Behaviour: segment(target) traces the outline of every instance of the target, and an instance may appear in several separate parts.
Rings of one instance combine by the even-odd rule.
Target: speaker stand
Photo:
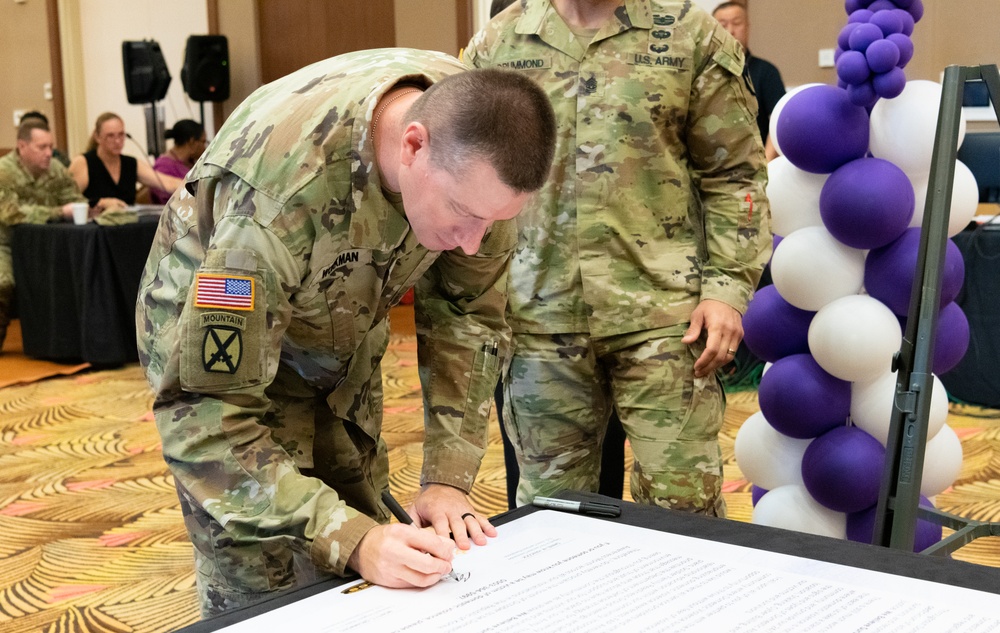
[[[164,117],[162,111],[162,105],[158,105],[157,102],[149,102],[144,107],[144,111],[146,119],[147,152],[155,158],[165,151],[166,145],[164,123]]]
[[[995,64],[972,67],[949,66],[945,70],[940,107],[929,178],[918,260],[902,347],[893,360],[893,368],[898,374],[880,493],[873,532],[873,544],[912,552],[917,518],[956,530],[953,535],[924,550],[924,554],[945,555],[978,537],[1000,535],[1000,524],[975,521],[933,509],[918,508],[933,381],[931,369],[934,350],[934,333],[939,307],[942,271],[944,263],[964,86],[966,82],[980,80],[985,83],[996,114],[1000,120],[1000,72]]]

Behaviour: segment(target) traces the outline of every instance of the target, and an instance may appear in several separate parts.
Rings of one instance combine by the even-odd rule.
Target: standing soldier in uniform
[[[723,516],[721,457],[717,437],[723,419],[724,395],[714,371],[733,357],[742,336],[742,316],[770,251],[764,153],[754,124],[757,106],[743,76],[743,55],[740,45],[708,15],[688,2],[665,0],[523,0],[491,21],[466,48],[466,61],[473,66],[510,68],[541,84],[553,104],[558,125],[556,156],[549,181],[518,218],[519,238],[511,266],[509,319],[514,332],[512,360],[505,381],[505,421],[516,446],[521,473],[517,504],[564,489],[596,490],[603,434],[612,406],[618,411],[635,455],[630,494],[639,502]]]
[[[79,191],[64,165],[53,159],[53,137],[45,122],[35,118],[26,118],[17,131],[16,149],[0,159],[0,346],[2,346],[10,320],[10,311],[15,285],[12,263],[11,244],[12,226],[21,223],[39,224],[64,220],[72,217],[72,203],[86,201]]]
[[[507,269],[515,238],[512,219],[545,178],[552,158],[555,125],[549,102],[535,84],[513,72],[468,70],[444,54],[388,48],[348,54],[311,65],[256,91],[233,113],[165,209],[140,287],[136,316],[141,360],[155,393],[154,414],[194,546],[203,614],[217,613],[349,568],[375,583],[394,587],[431,585],[450,571],[453,548],[485,543],[496,531],[466,500],[484,453],[491,395],[510,342],[503,316]],[[381,436],[382,397],[380,363],[389,339],[388,311],[414,283],[426,430],[421,491],[414,504],[416,521],[437,534],[393,523],[379,497],[388,487],[387,452]]]

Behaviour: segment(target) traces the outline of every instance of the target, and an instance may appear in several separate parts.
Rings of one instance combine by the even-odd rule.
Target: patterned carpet
[[[0,630],[5,633],[132,632],[156,633],[173,630],[198,620],[191,556],[171,478],[161,459],[159,439],[150,415],[151,396],[137,365],[0,389]],[[387,356],[385,435],[390,448],[391,485],[405,505],[415,494],[421,461],[422,417],[413,337],[396,334]],[[948,420],[964,443],[965,461],[958,483],[936,499],[942,509],[982,520],[1000,520],[1000,412],[957,406]],[[755,392],[730,394],[723,443],[726,461],[726,497],[732,519],[748,521],[751,511],[749,488],[733,460],[733,442],[741,421],[757,410]],[[473,498],[478,510],[491,515],[505,509],[503,461],[498,429],[493,425],[490,446]],[[1000,539],[988,537],[965,547],[954,557],[984,565],[1000,566]]]

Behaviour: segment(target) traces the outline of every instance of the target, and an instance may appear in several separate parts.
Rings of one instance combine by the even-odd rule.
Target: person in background
[[[767,160],[772,160],[778,156],[777,150],[769,137],[770,117],[778,101],[784,96],[786,91],[779,71],[772,63],[751,54],[748,44],[750,31],[749,11],[743,2],[724,2],[715,8],[712,15],[728,32],[742,44],[746,57],[746,66],[758,104],[757,124],[765,149]]]
[[[617,412],[613,409],[610,415],[601,448],[599,483],[597,492],[603,495],[619,499],[623,498],[624,480],[624,448],[626,436]],[[516,506],[516,495],[520,472],[514,448],[504,422],[504,393],[502,381],[497,384],[494,396],[503,449],[508,507],[513,510]],[[514,0],[493,0],[490,9],[491,19],[516,1]]]
[[[195,550],[199,594],[204,616],[242,606],[277,592],[352,570],[373,583],[392,587],[429,586],[450,571],[453,552],[497,535],[488,518],[476,512],[467,498],[486,448],[491,395],[510,345],[504,315],[507,270],[515,240],[512,220],[546,178],[555,146],[555,121],[546,96],[532,81],[506,70],[468,71],[456,58],[429,51],[382,49],[360,51],[318,62],[258,89],[232,113],[163,212],[140,285],[137,307],[138,356],[155,394],[154,415]],[[381,435],[383,396],[380,365],[389,341],[389,310],[415,285],[418,359],[426,419],[421,487],[412,507],[415,525],[392,524],[381,494],[389,488],[387,447]]]
[[[3,343],[10,320],[15,282],[13,271],[11,248],[12,226],[22,223],[41,223],[62,221],[72,217],[72,204],[85,201],[65,167],[57,161],[52,161],[53,137],[46,124],[37,118],[28,118],[18,128],[15,150],[0,158],[0,348]]]
[[[155,172],[179,179],[183,179],[206,148],[206,135],[204,126],[200,123],[189,119],[183,119],[176,122],[172,128],[166,131],[165,138],[173,140],[173,147],[157,158],[154,164]],[[158,187],[153,187],[150,191],[152,203],[163,205],[168,201],[171,194]]]
[[[126,137],[124,123],[118,115],[108,112],[100,115],[97,119],[85,154],[76,157],[70,162],[69,171],[91,206],[102,211],[124,208],[135,204],[137,183],[171,192],[175,191],[183,181],[175,177],[155,174],[153,168],[148,163],[122,153]]]
[[[22,115],[19,124],[29,120],[38,120],[44,123],[45,128],[50,130],[48,117],[44,113],[37,111],[28,111]],[[52,154],[52,158],[60,162],[63,166],[68,167],[70,162],[70,158],[57,148],[53,146]]]
[[[521,466],[517,505],[566,490],[596,491],[602,440],[612,408],[617,410],[635,456],[629,491],[636,502],[724,517],[722,458],[717,436],[723,422],[724,396],[716,371],[731,359],[742,337],[742,317],[771,249],[764,151],[755,126],[756,102],[744,79],[744,53],[739,43],[702,9],[682,0],[522,0],[499,14],[465,48],[465,62],[476,68],[505,67],[531,78],[544,89],[556,113],[558,142],[550,179],[518,218],[518,239],[509,274],[507,316],[513,330],[513,352],[504,380],[504,418]]]

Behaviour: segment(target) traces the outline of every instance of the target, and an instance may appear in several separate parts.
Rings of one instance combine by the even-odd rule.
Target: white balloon
[[[893,355],[899,351],[902,339],[901,326],[892,311],[878,300],[866,295],[852,295],[835,300],[818,311],[811,321],[808,333],[809,349],[818,364],[831,375],[846,381],[870,381],[890,370]]]
[[[893,402],[896,392],[897,374],[889,370],[873,380],[853,383],[851,393],[851,416],[855,426],[865,431],[881,442],[884,447],[887,443],[890,423],[893,411]],[[938,378],[934,375],[931,396],[930,410],[928,420],[928,439],[933,438],[945,424],[948,413],[948,400],[945,388]]]
[[[963,453],[960,440],[951,427],[946,424],[934,438],[927,442],[926,446],[920,492],[927,497],[931,497],[942,492],[952,485],[961,471]]]
[[[801,440],[788,437],[778,432],[768,423],[760,411],[749,417],[740,428],[737,434],[734,447],[737,464],[745,478],[760,487],[770,490],[789,484],[803,484],[801,469],[802,456],[812,439]]]
[[[798,230],[785,237],[778,245],[772,256],[771,267],[773,282],[781,297],[794,306],[804,310],[816,311],[834,300],[859,292],[863,284],[864,274],[864,251],[852,248],[838,241],[823,226],[810,226]]]
[[[796,167],[785,157],[781,156],[768,163],[768,184],[766,190],[771,212],[771,228],[774,234],[785,237],[801,228],[809,226],[823,226],[819,205],[820,196],[823,186],[831,174],[815,174],[804,171]]]
[[[869,145],[872,155],[892,162],[913,179],[929,173],[937,124],[942,88],[940,83],[924,80],[908,81],[901,95],[892,99],[880,99],[872,109],[870,117],[870,138]],[[958,143],[955,148],[961,145],[965,134],[966,122],[964,112],[961,117]]]
[[[841,539],[846,539],[847,514],[831,510],[821,505],[813,499],[803,485],[787,485],[769,491],[759,499],[753,511],[752,523]]]
[[[977,211],[979,191],[977,182],[971,170],[961,161],[956,160],[948,230],[948,236],[953,237],[962,231],[972,220]],[[909,226],[914,227],[922,226],[928,183],[928,176],[924,175],[915,179],[911,179],[915,196],[915,210]]]
[[[777,131],[777,122],[784,107],[791,98],[799,92],[807,88],[825,84],[813,83],[809,83],[788,90],[785,94],[775,105],[772,111],[769,123],[769,137],[776,150],[779,154],[783,154],[780,148]]]

